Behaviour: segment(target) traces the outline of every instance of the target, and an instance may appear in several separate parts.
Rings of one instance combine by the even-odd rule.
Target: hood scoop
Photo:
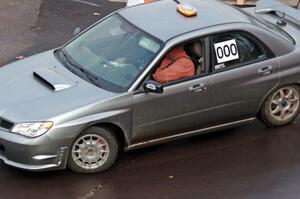
[[[54,67],[55,68],[40,68],[36,69],[33,73],[34,78],[36,79],[49,88],[55,92],[67,89],[75,85],[73,81],[69,80],[64,76]]]

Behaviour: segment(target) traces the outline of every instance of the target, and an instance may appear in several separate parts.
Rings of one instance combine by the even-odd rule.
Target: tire
[[[118,155],[119,147],[117,140],[113,132],[109,129],[101,127],[90,127],[78,136],[74,141],[69,151],[68,160],[67,164],[69,168],[73,171],[77,173],[93,173],[102,172],[110,168],[114,164],[116,160]]]
[[[285,125],[291,123],[298,116],[300,107],[299,102],[299,87],[295,85],[289,85],[280,88],[270,94],[267,98],[262,106],[260,113],[260,118],[263,123],[268,127],[272,127]]]

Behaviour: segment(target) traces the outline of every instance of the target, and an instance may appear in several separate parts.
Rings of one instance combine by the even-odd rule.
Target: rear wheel
[[[68,167],[75,172],[80,173],[92,173],[101,172],[106,170],[112,166],[116,159],[118,155],[118,143],[113,133],[109,129],[97,127],[91,127],[78,136],[72,145],[69,153],[68,160]]]
[[[289,85],[291,86],[285,86],[277,90],[269,95],[267,99],[263,105],[261,109],[261,119],[268,127],[285,125],[292,122],[297,116],[298,116],[300,107],[299,104],[299,87],[294,85]]]

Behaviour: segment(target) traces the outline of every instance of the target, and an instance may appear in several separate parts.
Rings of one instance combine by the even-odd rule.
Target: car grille
[[[14,125],[14,123],[2,118],[0,118],[0,128],[7,130],[11,130]]]

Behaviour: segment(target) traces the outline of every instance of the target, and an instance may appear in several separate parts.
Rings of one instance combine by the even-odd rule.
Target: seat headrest
[[[198,42],[196,42],[189,44],[186,46],[185,47],[186,52],[192,57],[198,59],[202,57],[203,57],[203,49],[202,42],[200,41]]]
[[[203,47],[201,42],[197,42],[193,43],[193,50],[196,56],[200,58],[203,57]]]

